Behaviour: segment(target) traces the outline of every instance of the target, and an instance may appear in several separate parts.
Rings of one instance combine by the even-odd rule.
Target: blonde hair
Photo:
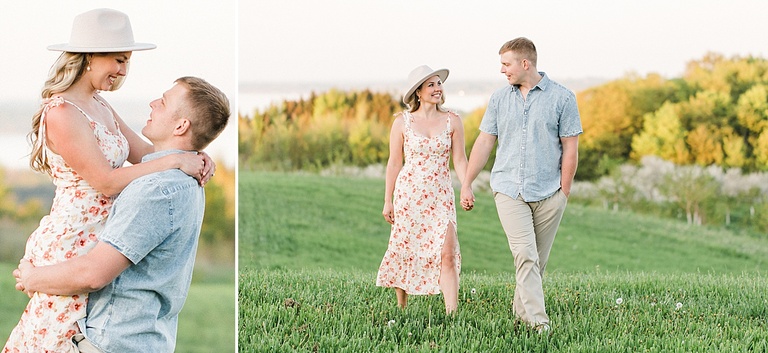
[[[193,147],[197,150],[202,150],[221,133],[227,124],[230,116],[229,101],[225,94],[220,90],[203,79],[195,77],[185,76],[174,81],[178,84],[183,84],[188,90],[187,94],[181,107],[182,113],[188,116],[191,123],[192,141]]]
[[[406,104],[409,109],[409,112],[414,112],[420,108],[420,102],[417,98],[417,92],[420,91],[426,80],[406,99]],[[447,110],[442,106],[445,102],[445,92],[441,96],[440,102],[436,105],[437,111],[447,112]]]
[[[537,51],[535,46],[533,42],[527,38],[523,37],[518,37],[503,44],[499,51],[499,55],[500,55],[508,51],[511,51],[523,57],[520,59],[526,59],[531,62],[533,66],[537,66]]]
[[[27,137],[33,147],[30,157],[30,166],[33,170],[51,175],[51,171],[46,154],[44,152],[44,141],[40,140],[43,136],[39,135],[42,116],[50,98],[67,90],[79,79],[83,76],[90,64],[90,58],[94,55],[108,55],[111,53],[83,53],[63,52],[50,68],[47,80],[45,82],[41,92],[42,103],[32,118],[32,128]],[[122,85],[124,81],[124,76],[118,76],[110,89],[112,91],[119,89]]]

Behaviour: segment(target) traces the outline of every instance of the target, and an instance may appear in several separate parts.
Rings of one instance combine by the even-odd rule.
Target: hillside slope
[[[240,172],[239,180],[239,269],[322,269],[376,271],[387,246],[390,228],[381,216],[384,180],[319,176],[315,174]],[[617,213],[570,203],[566,212],[547,267],[548,272],[583,272],[598,271],[621,272],[696,273],[739,274],[745,272],[764,272],[768,267],[768,242],[724,230],[689,226],[685,223],[629,213]],[[476,207],[472,212],[458,211],[458,232],[463,261],[462,272],[508,273],[513,271],[512,258],[499,222],[491,195],[478,192]]]

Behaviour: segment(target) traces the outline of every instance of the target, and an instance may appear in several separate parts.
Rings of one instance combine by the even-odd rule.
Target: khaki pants
[[[520,196],[516,199],[496,192],[494,196],[500,221],[507,237],[510,249],[514,258],[516,283],[513,308],[517,316],[525,322],[533,326],[550,322],[545,309],[542,279],[552,245],[567,203],[567,197],[560,190],[549,198],[536,202],[524,202]]]
[[[74,335],[72,339],[80,353],[103,353],[103,351],[96,347],[89,341],[86,339],[82,333],[77,333],[79,334]]]

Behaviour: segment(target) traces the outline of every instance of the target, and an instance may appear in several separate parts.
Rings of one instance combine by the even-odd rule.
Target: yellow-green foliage
[[[681,165],[697,164],[702,166],[715,165],[725,168],[739,168],[746,172],[768,170],[768,60],[756,57],[725,57],[713,53],[688,63],[681,78],[668,79],[654,73],[643,77],[634,74],[576,93],[584,131],[580,139],[578,180],[592,180],[608,173],[611,165],[617,165],[627,161],[638,162],[643,156],[654,155]],[[334,164],[362,166],[386,162],[389,130],[394,113],[404,108],[391,94],[366,91],[343,92],[333,89],[327,92],[296,101],[286,101],[250,116],[240,116],[240,157],[242,167],[275,170],[319,169]],[[478,129],[485,107],[479,108],[463,117],[468,153],[477,136]]]
[[[724,168],[737,167],[749,172],[768,169],[768,135],[768,103],[768,95],[765,88],[768,83],[768,61],[762,58],[737,56],[728,58],[712,53],[689,63],[682,78],[667,80],[655,74],[642,78],[632,75],[578,93],[578,101],[585,133],[580,140],[580,156],[579,177],[590,179],[606,172],[600,168],[601,160],[640,160],[643,156],[654,155],[679,164],[716,165]]]
[[[235,175],[234,170],[219,166],[214,177],[205,185],[206,207],[200,238],[205,242],[212,244],[225,241],[232,242],[235,240],[235,214],[236,210],[235,199]]]
[[[388,156],[388,145],[389,131],[394,113],[403,109],[402,105],[388,93],[374,93],[368,90],[346,92],[332,89],[327,92],[296,101],[286,101],[270,107],[263,112],[257,112],[252,116],[239,116],[239,149],[241,167],[280,170],[319,169],[335,164],[344,164],[361,166],[385,162]]]

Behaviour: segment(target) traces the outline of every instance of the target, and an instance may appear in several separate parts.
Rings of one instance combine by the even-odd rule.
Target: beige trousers
[[[508,239],[508,243],[514,259],[516,284],[515,288],[513,308],[517,316],[526,323],[533,326],[550,322],[545,309],[542,280],[550,251],[567,203],[567,197],[559,190],[549,198],[535,202],[525,202],[519,195],[516,199],[500,193],[495,193],[494,196],[500,221]]]
[[[103,353],[103,351],[96,347],[89,341],[86,339],[82,333],[78,333],[72,338],[77,348],[79,353]]]

